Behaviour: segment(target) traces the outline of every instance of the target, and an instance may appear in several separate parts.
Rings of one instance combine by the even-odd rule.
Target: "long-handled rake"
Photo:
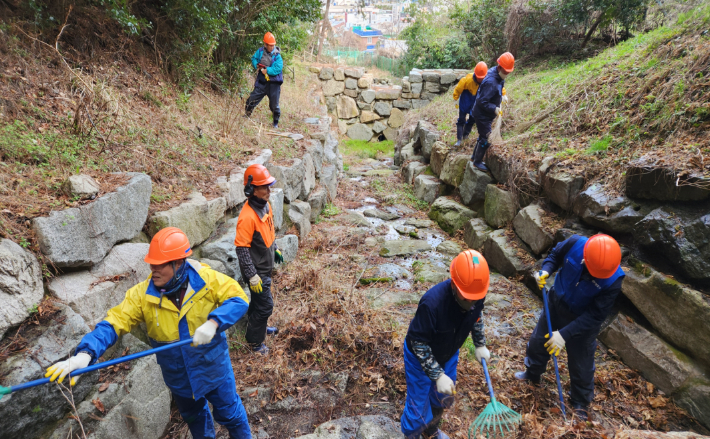
[[[469,439],[476,439],[482,436],[490,439],[495,438],[503,438],[509,434],[514,434],[522,419],[521,415],[496,400],[485,359],[481,359],[481,361],[489,391],[491,401],[474,421],[470,426],[468,434]]]
[[[75,370],[70,373],[69,377],[73,377],[96,370],[104,368],[121,363],[134,360],[146,356],[188,344],[192,342],[192,338],[161,346],[160,347],[139,352],[89,366],[85,368]],[[9,387],[0,386],[0,398],[5,395],[21,390],[45,384],[50,382],[50,378],[44,378]]]
[[[558,394],[560,402],[560,408],[564,419],[566,422],[566,413],[562,388],[557,359],[557,355],[552,355],[556,377],[556,382],[558,390]],[[548,333],[551,338],[552,334],[552,330],[551,319],[549,311],[547,288],[545,286],[542,291],[543,297],[544,311],[546,315],[548,328]]]

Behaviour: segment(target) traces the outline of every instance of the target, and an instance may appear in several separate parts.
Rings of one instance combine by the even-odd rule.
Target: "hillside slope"
[[[54,209],[75,206],[86,202],[68,198],[61,190],[61,184],[69,175],[81,173],[93,176],[103,187],[99,196],[112,191],[116,184],[110,173],[131,171],[148,173],[153,180],[152,211],[164,210],[183,201],[191,191],[201,191],[208,199],[214,197],[215,180],[229,172],[237,162],[264,148],[271,148],[276,161],[289,159],[296,156],[302,146],[290,139],[268,134],[265,129],[271,128],[271,114],[266,100],[256,109],[251,118],[243,118],[244,104],[254,82],[250,72],[245,72],[240,86],[231,91],[207,77],[191,90],[182,89],[156,65],[156,55],[150,47],[128,37],[97,8],[93,16],[74,13],[69,16],[68,26],[58,39],[59,29],[43,41],[30,24],[3,17],[0,21],[0,236],[9,238],[40,255],[29,221]],[[306,134],[308,129],[302,119],[319,113],[310,94],[316,83],[301,65],[294,65],[294,79],[287,75],[281,94],[281,130]]]
[[[602,180],[610,188],[622,191],[624,172],[628,163],[643,156],[652,157],[656,164],[674,171],[680,176],[710,176],[710,60],[710,7],[706,5],[682,16],[675,23],[635,37],[583,61],[567,63],[556,58],[527,67],[524,61],[517,63],[515,72],[505,81],[511,105],[504,107],[503,135],[505,140],[505,155],[515,155],[522,165],[521,169],[538,169],[541,159],[552,154],[563,162],[561,166],[574,169],[589,181]],[[453,144],[457,112],[449,96],[443,96],[420,113],[449,135]]]

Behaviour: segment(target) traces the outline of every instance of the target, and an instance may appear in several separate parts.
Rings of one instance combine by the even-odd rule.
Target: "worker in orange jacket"
[[[249,319],[245,337],[255,353],[267,355],[269,350],[264,342],[266,334],[273,335],[278,334],[278,327],[267,327],[267,322],[273,311],[273,299],[271,294],[272,272],[275,263],[283,263],[283,256],[275,241],[275,231],[273,219],[273,209],[268,201],[271,187],[276,181],[263,165],[255,164],[248,167],[244,175],[245,193],[247,200],[239,215],[236,231],[235,246],[242,276],[249,284],[251,299],[247,313]]]

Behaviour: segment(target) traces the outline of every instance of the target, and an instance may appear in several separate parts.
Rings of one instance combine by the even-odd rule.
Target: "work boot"
[[[266,334],[269,335],[276,335],[279,333],[279,329],[276,327],[267,327],[266,330]]]
[[[523,381],[527,381],[534,385],[539,385],[541,380],[540,377],[535,378],[530,375],[527,371],[521,371],[514,374],[515,379]]]
[[[263,343],[256,345],[252,345],[252,352],[256,354],[259,354],[263,356],[267,356],[269,352],[269,348]]]
[[[483,158],[488,148],[488,145],[482,145],[480,139],[477,143],[472,156],[473,164],[476,168],[484,172],[489,172],[489,170],[483,161]]]
[[[576,403],[572,403],[572,407],[574,411],[575,416],[582,422],[586,422],[590,420],[590,415],[589,406],[585,406],[581,404]]]
[[[459,125],[457,125],[457,140],[455,144],[454,143],[454,147],[459,147],[461,144],[463,137],[463,127],[462,127]]]

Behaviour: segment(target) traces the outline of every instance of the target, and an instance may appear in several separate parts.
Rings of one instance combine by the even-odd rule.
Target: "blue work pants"
[[[588,407],[594,397],[594,375],[595,369],[594,356],[597,345],[596,338],[598,333],[581,334],[564,341],[567,353],[571,387],[570,398],[573,407]],[[544,345],[547,340],[544,336],[549,332],[544,308],[527,345],[525,364],[527,368],[527,372],[532,379],[536,380],[546,371],[550,356]],[[549,295],[549,309],[553,331],[558,331],[578,317],[570,312],[556,295],[553,287]]]
[[[432,408],[449,408],[454,403],[455,397],[439,393],[436,389],[436,383],[426,375],[415,355],[409,350],[405,342],[403,348],[407,391],[404,411],[401,418],[401,429],[406,438],[417,438],[433,419]],[[457,378],[457,368],[459,353],[458,352],[443,366],[445,374],[455,382]]]
[[[234,376],[230,374],[223,383],[203,397],[196,400],[192,398],[180,396],[173,393],[173,398],[183,419],[187,424],[194,439],[214,439],[216,434],[208,402],[212,404],[214,412],[214,420],[228,429],[231,439],[252,439],[246,411],[236,390]]]

